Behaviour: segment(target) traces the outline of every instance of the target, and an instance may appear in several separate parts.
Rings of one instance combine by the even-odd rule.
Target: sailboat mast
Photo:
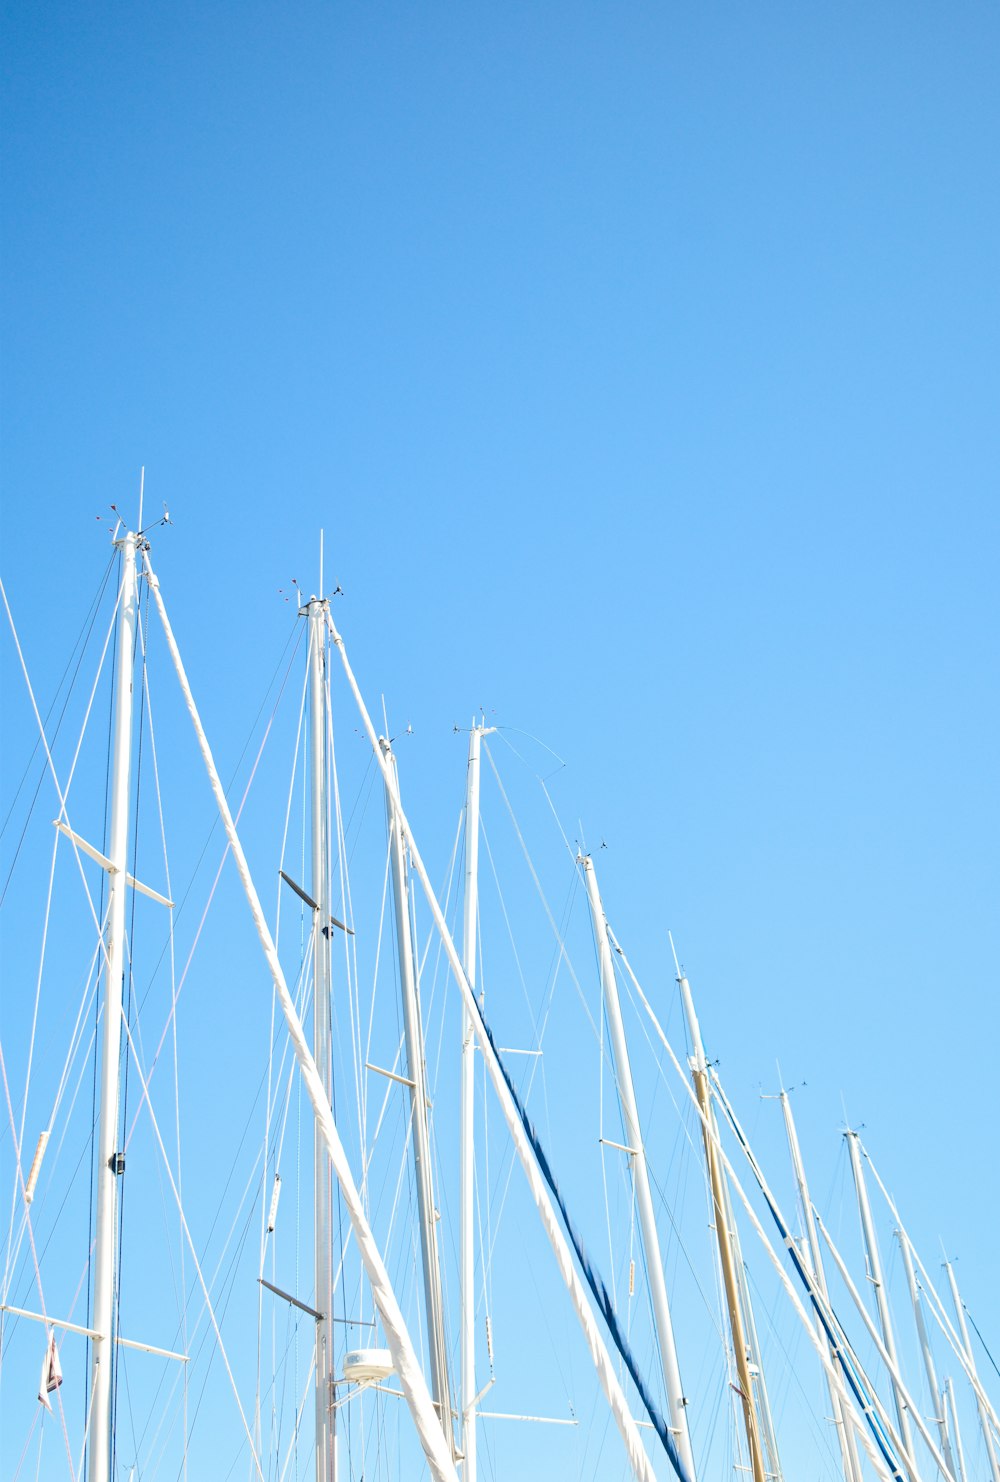
[[[309,647],[311,854],[311,894],[318,907],[313,914],[313,1057],[327,1098],[331,1090],[331,979],[326,720],[326,602],[315,597],[308,603]],[[329,1315],[332,1298],[331,1176],[328,1153],[318,1127],[314,1125],[314,1257],[316,1310],[322,1315],[316,1320],[315,1402],[315,1482],[336,1482],[336,1452],[332,1326]]]
[[[942,1401],[946,1406],[954,1436],[955,1450],[955,1458],[957,1465],[956,1477],[958,1482],[967,1482],[967,1478],[964,1455],[959,1426],[953,1381],[949,1376],[945,1381],[945,1385],[942,1395]]]
[[[668,1403],[668,1424],[676,1437],[677,1447],[688,1477],[694,1482],[695,1470],[684,1397],[668,1302],[650,1184],[608,932],[592,858],[585,855],[580,857],[592,918],[623,1121],[641,1231],[650,1296]],[[764,1482],[763,1474],[754,1482]]]
[[[850,1129],[845,1133],[856,1190],[870,1277],[874,1289],[881,1331],[885,1348],[895,1370],[899,1367],[880,1257],[863,1170],[858,1134]],[[913,1443],[908,1412],[896,1373],[890,1373],[894,1402],[903,1447],[908,1456],[913,1456]]]
[[[947,1414],[943,1394],[939,1388],[908,1240],[903,1230],[897,1227],[896,1234],[900,1249],[930,1393],[940,1412],[936,1418],[940,1434],[942,1451],[952,1478],[957,1482],[957,1475],[950,1440]]]
[[[962,1341],[971,1374],[978,1377],[964,1309],[951,1262],[944,1262],[948,1278]],[[984,1438],[991,1474],[992,1482],[1000,1482],[1000,1468],[987,1411],[977,1390],[977,1407]]]
[[[122,554],[122,583],[118,616],[110,822],[107,855],[113,867],[108,876],[109,899],[106,930],[100,1077],[100,1103],[96,1176],[96,1238],[94,1258],[94,1303],[92,1324],[97,1336],[93,1339],[91,1369],[92,1396],[88,1466],[89,1482],[109,1482],[111,1475],[112,1367],[118,1179],[124,1171],[124,1155],[119,1148],[119,1067],[121,1048],[129,802],[132,737],[132,666],[137,593],[136,566],[137,536],[130,531],[118,544]]]
[[[386,789],[390,823],[390,848],[400,976],[411,1105],[411,1125],[420,1227],[427,1324],[433,1397],[448,1447],[453,1452],[452,1419],[439,1256],[437,1242],[437,1217],[434,1203],[423,1040],[411,934],[405,839],[391,791]],[[380,742],[398,793],[398,770],[388,740]]]
[[[468,1010],[463,1004],[460,1118],[460,1275],[461,1299],[461,1428],[464,1482],[476,1482],[476,1416],[474,1210],[475,1185],[474,1140],[475,1045],[474,1027]],[[471,989],[475,990],[478,907],[478,865],[481,740],[486,728],[474,722],[470,732],[465,823],[465,875],[462,964]]]
[[[822,1297],[828,1302],[828,1291],[817,1230],[789,1096],[783,1088],[779,1095],[792,1164],[802,1210],[810,1268]],[[861,1469],[852,1422],[848,1413],[849,1402],[828,1372],[826,1377],[833,1419],[838,1431],[845,1482],[861,1482]],[[817,1315],[817,1329],[821,1336],[825,1332]],[[832,1346],[828,1343],[831,1359],[835,1357]]]
[[[748,1350],[740,1299],[740,1287],[729,1226],[728,1207],[723,1172],[716,1148],[714,1111],[712,1107],[706,1060],[689,980],[678,970],[678,981],[692,1045],[692,1078],[699,1106],[704,1116],[703,1133],[713,1203],[718,1249],[729,1318],[752,1474],[755,1482],[767,1482],[759,1424],[754,1401],[753,1381],[748,1360]]]

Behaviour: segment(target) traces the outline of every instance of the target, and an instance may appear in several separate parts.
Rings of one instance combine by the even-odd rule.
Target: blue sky
[[[706,1043],[781,1171],[781,1137],[755,1099],[778,1078],[809,1081],[797,1109],[824,1191],[839,1166],[844,1111],[865,1133],[928,1258],[945,1239],[985,1333],[999,1334],[991,1163],[997,1035],[997,500],[1000,213],[996,177],[1000,20],[989,5],[550,4],[10,6],[3,21],[2,571],[40,694],[50,694],[108,553],[98,514],[134,505],[143,463],[148,511],[167,502],[175,523],[153,552],[224,769],[233,765],[291,621],[278,588],[315,586],[317,531],[326,529],[327,569],[346,589],[337,612],[369,700],[415,728],[404,775],[425,849],[444,868],[465,769],[452,729],[480,707],[541,739],[567,761],[552,790],[567,834],[609,844],[600,861],[608,912],[642,977],[670,988],[664,931],[671,926],[702,1002]],[[9,642],[4,644],[4,811],[24,765],[30,722]]]

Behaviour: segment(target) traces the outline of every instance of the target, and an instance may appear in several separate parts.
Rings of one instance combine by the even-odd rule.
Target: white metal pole
[[[961,1338],[970,1370],[978,1383],[978,1375],[964,1310],[951,1262],[945,1262],[945,1266],[958,1322]],[[977,1391],[976,1396],[977,1406],[993,1482],[1000,1482],[1000,1471],[988,1413]]]
[[[367,1216],[332,1114],[331,1104],[320,1081],[301,1021],[298,1017],[210,748],[147,551],[143,551],[146,573],[215,799],[256,930],[288,1029],[294,1052],[315,1117],[320,1126],[382,1323],[397,1374],[434,1482],[459,1482],[456,1467],[443,1435],[420,1364]]]
[[[469,1010],[463,1004],[462,1021],[460,1127],[460,1275],[461,1297],[461,1435],[464,1482],[476,1482],[477,1396],[475,1353],[475,1284],[474,1231],[475,1169],[474,1150],[475,1034]],[[465,829],[465,875],[462,962],[470,988],[475,989],[478,910],[478,862],[480,795],[480,751],[484,728],[474,722],[470,733],[467,778]]]
[[[96,1178],[96,1224],[93,1326],[99,1336],[92,1341],[91,1410],[88,1467],[89,1482],[108,1482],[111,1477],[112,1372],[117,1206],[117,1181],[123,1169],[123,1155],[119,1148],[119,1069],[121,1045],[130,771],[132,736],[132,677],[136,591],[137,537],[130,531],[118,544],[122,552],[122,588],[118,620],[110,829],[107,852],[110,862],[101,1048],[100,1099]]]
[[[945,1381],[945,1386],[942,1395],[942,1403],[946,1405],[949,1414],[951,1430],[954,1438],[955,1456],[957,1467],[958,1482],[967,1482],[967,1477],[953,1384],[952,1380],[949,1376]]]
[[[608,1351],[589,1306],[587,1295],[575,1268],[573,1256],[512,1097],[464,971],[458,951],[416,843],[408,827],[397,793],[394,801],[409,839],[411,862],[419,880],[464,1005],[472,1017],[484,1064],[493,1086],[562,1277],[570,1296],[600,1383],[622,1438],[631,1468],[640,1482],[655,1482],[655,1476]],[[394,788],[394,780],[349,661],[343,640],[330,618],[328,624],[371,747],[387,788]]]
[[[311,780],[311,839],[312,897],[319,907],[313,914],[313,1052],[318,1075],[328,1100],[331,1094],[331,971],[328,846],[327,836],[326,659],[325,602],[314,598],[308,604]],[[315,1407],[315,1482],[334,1482],[336,1466],[332,1304],[331,1175],[328,1154],[318,1125],[314,1124],[314,1242],[315,1308],[322,1316],[316,1320]]]
[[[812,1208],[806,1176],[789,1097],[786,1091],[781,1090],[780,1099],[796,1184],[802,1210],[810,1268],[819,1290],[826,1302],[829,1298],[818,1235]],[[833,1376],[828,1371],[826,1378],[834,1423],[838,1432],[845,1482],[861,1482],[862,1476],[853,1424],[849,1422],[845,1409],[850,1403],[843,1391],[842,1383],[835,1383]],[[817,1331],[823,1336],[824,1329],[817,1313],[816,1318]],[[828,1344],[831,1358],[835,1357],[832,1346]]]
[[[901,1228],[897,1228],[896,1234],[900,1249],[930,1393],[939,1412],[936,1417],[941,1439],[941,1448],[952,1478],[957,1482],[955,1464],[950,1441],[947,1413],[944,1404],[944,1398],[939,1388],[908,1240]]]
[[[880,1326],[886,1351],[897,1373],[899,1369],[890,1313],[880,1257],[861,1159],[857,1132],[847,1131],[846,1136],[856,1190],[871,1283],[874,1288]],[[900,1436],[907,1454],[913,1456],[913,1449],[910,1419],[899,1381],[895,1373],[891,1373],[891,1380]]]
[[[580,857],[592,918],[624,1127],[645,1255],[650,1297],[668,1405],[668,1423],[676,1436],[678,1449],[690,1478],[696,1478],[687,1417],[687,1401],[683,1392],[666,1288],[653,1202],[607,926],[592,858],[585,855]]]
[[[382,750],[392,770],[396,790],[387,789],[390,831],[391,860],[401,991],[410,1088],[412,1142],[419,1213],[427,1327],[433,1393],[446,1442],[453,1450],[453,1432],[440,1263],[437,1239],[437,1215],[434,1200],[423,1033],[415,971],[410,919],[410,900],[406,861],[406,837],[393,797],[398,797],[398,773],[388,740],[382,740]]]

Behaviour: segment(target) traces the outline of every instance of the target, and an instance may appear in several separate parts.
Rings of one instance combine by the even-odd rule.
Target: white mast
[[[739,1279],[737,1254],[730,1231],[730,1214],[724,1175],[718,1156],[718,1132],[711,1100],[706,1058],[690,985],[677,963],[677,978],[692,1046],[692,1077],[699,1106],[703,1115],[703,1134],[713,1201],[717,1243],[729,1317],[753,1482],[765,1482],[766,1474],[760,1424],[754,1400],[754,1386],[744,1322],[741,1298],[745,1300]]]
[[[653,1203],[607,926],[591,856],[582,855],[577,860],[582,866],[592,918],[616,1072],[616,1078],[645,1255],[651,1302],[666,1391],[668,1408],[667,1423],[676,1438],[677,1448],[688,1476],[694,1482],[695,1470],[684,1397],[668,1302]]]
[[[309,627],[310,748],[311,773],[311,890],[318,908],[313,913],[313,1054],[317,1070],[328,1100],[331,1092],[331,973],[328,845],[327,828],[326,666],[326,602],[315,597],[306,605]],[[336,1482],[336,1453],[332,1320],[331,1171],[327,1150],[318,1126],[314,1124],[314,1254],[316,1323],[315,1400],[315,1482]]]
[[[410,899],[406,860],[406,840],[391,790],[387,788],[393,889],[411,1107],[411,1127],[420,1224],[428,1340],[433,1396],[448,1447],[452,1449],[452,1420],[440,1268],[437,1240],[437,1215],[434,1202],[422,1028],[414,964],[410,922]],[[380,743],[398,793],[398,770],[388,739]]]
[[[783,1088],[779,1097],[783,1113],[792,1164],[803,1215],[810,1269],[823,1299],[829,1304],[829,1298],[818,1235],[789,1097]],[[829,1372],[826,1375],[833,1419],[836,1426],[840,1445],[845,1482],[861,1482],[861,1470],[853,1424],[847,1414],[848,1400]],[[822,1337],[824,1330],[817,1313],[817,1330]],[[828,1344],[831,1360],[835,1357],[832,1346]]]
[[[967,1482],[966,1470],[952,1379],[948,1377],[945,1381],[945,1385],[941,1402],[946,1403],[954,1436],[958,1482]]]
[[[908,1411],[896,1372],[899,1368],[881,1262],[861,1160],[858,1133],[850,1130],[844,1133],[847,1140],[851,1164],[857,1195],[870,1279],[874,1289],[880,1327],[886,1352],[891,1361],[890,1375],[901,1441],[908,1456],[913,1457],[913,1444]]]
[[[896,1235],[900,1248],[930,1393],[939,1413],[936,1417],[941,1439],[941,1448],[952,1478],[957,1482],[957,1474],[949,1434],[948,1420],[943,1392],[939,1390],[938,1383],[914,1270],[908,1239],[901,1228],[897,1228]]]
[[[100,1080],[100,1102],[96,1178],[96,1227],[93,1326],[95,1333],[92,1349],[90,1432],[88,1474],[90,1482],[108,1482],[111,1477],[111,1410],[117,1192],[117,1179],[124,1170],[124,1156],[119,1149],[119,1068],[121,1043],[130,769],[132,737],[132,677],[136,587],[137,536],[130,531],[118,544],[123,557],[122,584],[118,618],[110,830],[106,855],[110,859],[108,921],[106,933]]]
[[[978,1375],[964,1310],[951,1263],[946,1261],[945,1266],[958,1321],[960,1333],[971,1375],[978,1381]],[[986,1408],[981,1399],[977,1389],[977,1406],[993,1482],[1000,1482],[1000,1470],[988,1414]]]
[[[460,1123],[460,1264],[461,1310],[461,1434],[464,1482],[476,1482],[476,1417],[475,1314],[474,1213],[475,1183],[474,1144],[475,1036],[469,1010],[463,1004]],[[475,989],[478,906],[478,861],[481,740],[487,729],[474,721],[470,734],[467,779],[465,831],[465,877],[462,963],[470,988]]]

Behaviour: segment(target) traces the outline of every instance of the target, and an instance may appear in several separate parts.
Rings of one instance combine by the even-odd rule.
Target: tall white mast
[[[326,725],[326,601],[314,598],[306,605],[309,627],[310,750],[311,771],[311,891],[315,903],[313,934],[313,1056],[327,1099],[331,1092],[331,978]],[[336,1454],[332,1321],[331,1169],[327,1150],[318,1126],[314,1125],[314,1256],[316,1323],[315,1404],[315,1482],[336,1482]]]
[[[132,674],[135,613],[137,536],[130,531],[118,544],[122,552],[122,584],[118,619],[110,826],[107,854],[113,868],[109,872],[109,901],[106,933],[100,1080],[100,1102],[96,1178],[96,1226],[93,1328],[98,1335],[92,1343],[91,1406],[88,1476],[91,1482],[108,1482],[111,1477],[111,1421],[113,1333],[118,1176],[124,1171],[124,1155],[119,1149],[119,1069],[121,1042],[130,770],[132,738]]]
[[[677,1448],[688,1476],[694,1482],[695,1470],[680,1372],[668,1302],[653,1203],[606,920],[591,857],[584,855],[577,860],[582,866],[592,918],[615,1067],[617,1084],[639,1218],[655,1327],[666,1391],[668,1408],[667,1423],[676,1438]]]
[[[818,1235],[789,1096],[783,1088],[779,1095],[793,1169],[802,1210],[810,1268],[823,1299],[828,1303],[829,1298]],[[845,1482],[861,1482],[861,1468],[853,1425],[847,1413],[848,1401],[829,1373],[826,1376],[833,1420],[836,1426],[841,1451]],[[817,1329],[821,1336],[825,1332],[817,1314]],[[832,1345],[827,1344],[832,1361],[834,1357]]]
[[[857,1195],[870,1279],[874,1289],[880,1327],[886,1351],[895,1369],[899,1368],[887,1296],[880,1257],[862,1165],[858,1133],[849,1130],[845,1133]],[[894,1402],[902,1443],[908,1456],[913,1457],[913,1443],[907,1408],[896,1374],[890,1371]]]
[[[475,1319],[474,1208],[475,1186],[474,1139],[475,1035],[469,1010],[463,1004],[460,1121],[460,1274],[461,1296],[461,1436],[464,1482],[476,1482],[476,1412]],[[470,734],[468,762],[465,831],[465,877],[462,964],[471,989],[475,990],[478,907],[478,861],[481,739],[487,728],[474,722]]]
[[[386,790],[390,829],[390,847],[400,976],[411,1105],[411,1125],[420,1225],[428,1339],[433,1397],[447,1444],[453,1451],[451,1407],[439,1256],[437,1242],[437,1215],[434,1202],[422,1026],[418,999],[410,921],[410,900],[406,859],[406,841],[391,789]],[[398,793],[398,770],[389,742],[383,738],[380,743]]]
[[[902,1228],[897,1228],[896,1234],[900,1249],[929,1388],[930,1394],[939,1413],[935,1418],[940,1432],[941,1448],[952,1478],[957,1482],[957,1474],[950,1439],[947,1413],[944,1394],[939,1388],[908,1240]]]
[[[971,1374],[979,1380],[964,1310],[951,1262],[945,1262],[946,1269],[963,1345]],[[993,1482],[1000,1482],[1000,1468],[987,1411],[977,1390],[977,1406]]]
[[[743,1294],[738,1272],[738,1257],[730,1231],[730,1213],[724,1174],[718,1155],[718,1135],[712,1103],[704,1049],[690,985],[677,963],[677,978],[692,1045],[692,1078],[699,1105],[704,1117],[703,1134],[714,1208],[714,1215],[721,1270],[729,1317],[753,1482],[767,1482],[761,1430],[754,1398],[755,1392],[743,1315]]]

